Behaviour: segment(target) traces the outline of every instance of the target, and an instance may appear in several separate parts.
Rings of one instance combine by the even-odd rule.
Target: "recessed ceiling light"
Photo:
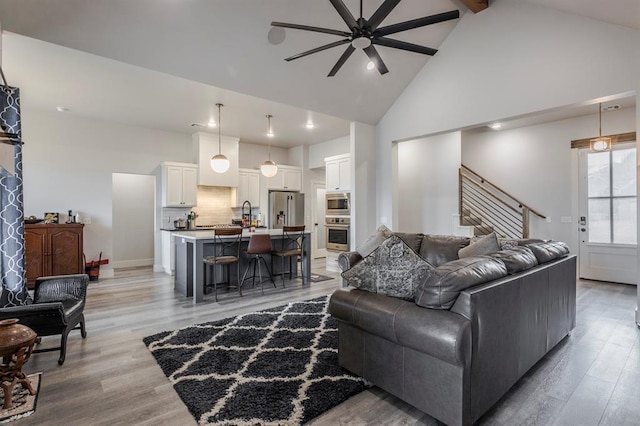
[[[499,130],[502,126],[502,124],[500,123],[494,123],[488,126],[488,127],[492,128],[490,129]]]
[[[313,129],[315,127],[314,123],[310,120],[308,121],[307,122],[305,126],[308,129]]]
[[[209,120],[208,124],[207,122],[207,127],[211,128],[215,128],[217,125],[217,123],[212,119],[213,120]]]
[[[57,106],[56,109],[58,112],[68,112],[69,110],[69,108],[62,106]]]
[[[369,61],[366,66],[367,70],[371,71],[372,70],[375,68],[375,64],[371,61]]]

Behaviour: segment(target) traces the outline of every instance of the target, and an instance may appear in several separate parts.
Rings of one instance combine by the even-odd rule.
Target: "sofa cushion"
[[[568,255],[570,251],[568,247],[564,242],[556,241],[546,241],[542,242],[537,242],[526,245],[534,254],[539,264],[542,264],[561,257]]]
[[[342,277],[352,286],[364,290],[407,300],[413,300],[417,286],[420,282],[424,281],[434,268],[420,257],[398,236],[392,236],[384,241],[379,247],[352,268],[342,273]]]
[[[497,279],[508,275],[505,264],[500,260],[487,256],[477,256],[452,261],[438,267],[419,286],[416,292],[415,303],[423,307],[439,309],[450,309],[461,291],[473,286]]]
[[[471,238],[446,235],[437,235],[425,234],[423,237],[419,253],[422,258],[435,267],[437,267],[453,260],[458,259],[458,251],[469,244]]]
[[[489,234],[479,238],[474,242],[472,242],[467,246],[459,250],[458,255],[460,259],[473,256],[477,256],[484,255],[496,252],[500,250],[500,247],[496,233],[493,232]]]
[[[412,233],[394,232],[394,236],[395,235],[399,237],[413,250],[417,253],[420,253],[420,248],[423,238],[423,234],[419,233]]]
[[[363,258],[367,256],[371,253],[377,248],[388,238],[394,234],[384,225],[382,225],[363,242],[361,246],[357,247],[356,250]]]
[[[531,268],[539,264],[533,252],[528,247],[516,246],[509,249],[498,251],[489,255],[491,257],[501,260],[504,264],[509,274],[514,274]]]

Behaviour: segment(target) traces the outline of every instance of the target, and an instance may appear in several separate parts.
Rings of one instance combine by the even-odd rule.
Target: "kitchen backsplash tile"
[[[197,213],[196,225],[230,224],[233,217],[233,212],[231,208],[231,187],[198,186],[198,191],[197,195],[198,205],[192,209]]]

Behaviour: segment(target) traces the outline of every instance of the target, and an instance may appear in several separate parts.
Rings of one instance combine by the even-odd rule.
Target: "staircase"
[[[546,220],[546,217],[514,197],[501,188],[487,180],[477,173],[463,165],[459,170],[459,205],[460,225],[473,227],[474,235],[478,236],[490,234],[495,231],[500,238],[529,238],[530,219],[532,214]]]

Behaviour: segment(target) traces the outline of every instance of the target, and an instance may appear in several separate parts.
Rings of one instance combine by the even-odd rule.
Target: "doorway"
[[[637,280],[637,232],[636,147],[634,142],[629,144],[616,144],[610,151],[592,152],[588,149],[579,149],[579,216],[578,220],[579,246],[579,278],[631,284],[635,284]]]
[[[312,241],[312,251],[314,259],[322,258],[326,258],[326,239],[325,216],[325,197],[326,191],[324,182],[314,181],[312,184],[312,216],[313,230],[311,234]]]
[[[113,173],[112,177],[113,253],[113,268],[120,268],[146,266],[154,265],[154,217],[155,195],[155,177],[148,175]]]

